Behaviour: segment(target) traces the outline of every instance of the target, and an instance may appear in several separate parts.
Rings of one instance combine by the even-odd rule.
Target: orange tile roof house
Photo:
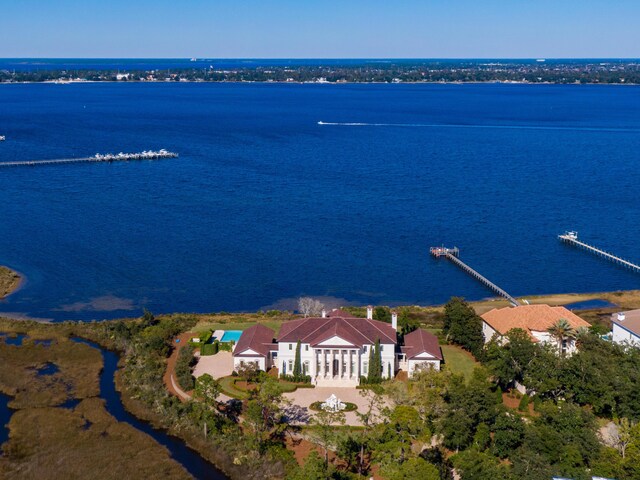
[[[513,329],[518,328],[523,330],[529,334],[534,342],[547,343],[557,343],[547,330],[560,319],[564,319],[576,330],[582,327],[589,327],[590,324],[564,307],[560,306],[553,307],[545,304],[540,305],[523,305],[515,307],[507,307],[499,309],[494,309],[482,315],[483,325],[483,332],[485,343],[489,342],[496,335],[501,336]],[[575,342],[568,338],[562,348],[569,353],[575,349]]]

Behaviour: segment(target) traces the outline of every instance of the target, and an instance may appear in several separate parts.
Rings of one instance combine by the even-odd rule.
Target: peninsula
[[[4,266],[0,266],[0,299],[2,299],[13,293],[14,291],[18,289],[22,280],[21,276],[16,272]]]

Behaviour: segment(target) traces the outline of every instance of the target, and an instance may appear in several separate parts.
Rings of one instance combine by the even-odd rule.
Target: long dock
[[[559,239],[565,243],[582,248],[601,257],[630,269],[637,273],[640,273],[640,266],[622,258],[598,248],[578,240],[578,232],[574,231],[570,231],[558,236]]]
[[[444,257],[451,261],[467,273],[479,281],[484,285],[502,297],[506,299],[514,306],[519,306],[520,304],[514,297],[482,275],[474,269],[459,259],[459,251],[458,247],[451,248],[443,247],[430,247],[430,253],[436,258]]]
[[[76,163],[107,163],[127,161],[132,161],[153,160],[169,158],[177,158],[179,154],[162,149],[158,151],[145,151],[138,153],[99,154],[91,157],[85,157],[61,159],[24,161],[0,162],[0,167],[40,166],[45,165],[67,164]]]

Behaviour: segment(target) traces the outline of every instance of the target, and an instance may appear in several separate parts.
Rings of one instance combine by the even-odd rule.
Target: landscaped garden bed
[[[341,402],[344,403],[345,407],[344,409],[340,410],[340,412],[349,412],[356,411],[357,409],[357,405],[353,403],[349,402]],[[325,410],[321,407],[323,402],[319,401],[312,403],[309,407],[310,410],[317,411],[323,411]]]

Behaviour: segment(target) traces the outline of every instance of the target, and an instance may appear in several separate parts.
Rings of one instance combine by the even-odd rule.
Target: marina
[[[514,306],[519,306],[520,304],[514,297],[482,275],[474,269],[459,259],[459,250],[457,247],[449,248],[443,246],[439,247],[431,247],[430,250],[431,255],[437,258],[443,257],[451,261],[467,273],[479,281],[484,285],[502,297],[506,299]]]
[[[0,167],[38,166],[49,165],[79,163],[91,163],[108,162],[131,161],[154,160],[172,158],[177,158],[179,154],[162,149],[157,151],[150,150],[136,153],[100,154],[89,157],[85,157],[61,159],[22,161],[0,162]]]
[[[574,231],[568,231],[558,237],[562,242],[571,245],[581,248],[608,260],[612,262],[630,269],[636,273],[640,273],[640,266],[601,249],[578,240],[578,232]]]

